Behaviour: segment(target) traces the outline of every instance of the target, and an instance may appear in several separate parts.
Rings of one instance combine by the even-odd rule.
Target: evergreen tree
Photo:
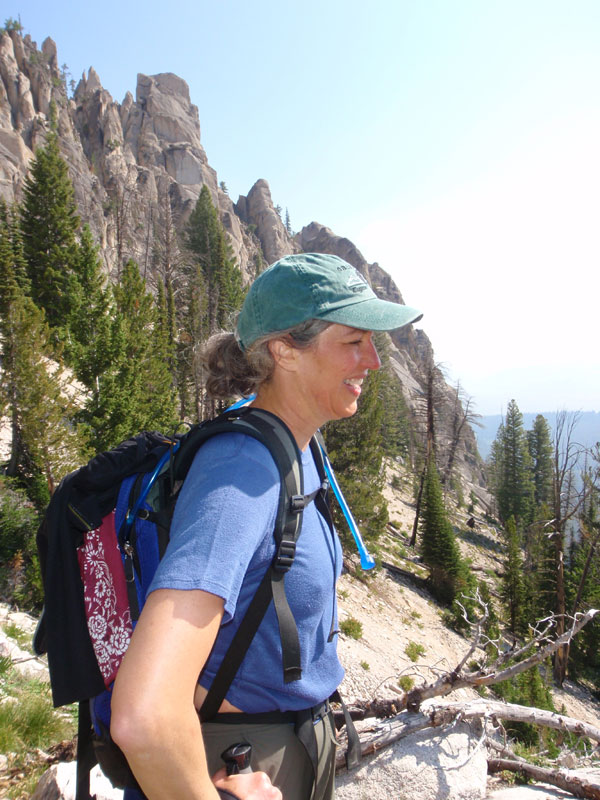
[[[526,591],[528,599],[528,621],[532,623],[549,615],[555,609],[556,587],[556,573],[554,559],[554,545],[550,531],[547,525],[547,520],[551,519],[550,508],[543,503],[538,510],[539,520],[529,526],[526,532],[525,541],[525,560],[524,564]]]
[[[232,316],[241,306],[244,296],[242,274],[231,258],[224,229],[220,222],[207,186],[203,185],[195,208],[188,221],[185,234],[186,243],[194,258],[195,263],[199,265],[206,288],[208,333],[211,334],[220,329],[228,328]]]
[[[518,534],[514,517],[510,517],[506,525],[507,553],[501,591],[501,597],[505,604],[508,614],[510,632],[514,635],[524,635],[527,630],[525,587],[523,575],[523,562]]]
[[[76,270],[78,277],[71,299],[71,312],[68,320],[69,336],[65,346],[70,364],[74,370],[77,377],[91,393],[98,392],[98,380],[111,366],[111,362],[114,355],[110,346],[111,308],[111,291],[105,284],[98,253],[98,249],[93,240],[89,226],[85,225],[82,230],[81,241],[76,253]]]
[[[462,562],[452,526],[449,520],[444,506],[441,485],[433,454],[428,459],[423,487],[420,515],[421,551],[423,560],[430,572],[429,582],[431,590],[438,601],[450,605],[456,596],[458,579],[461,573]]]
[[[533,520],[533,483],[531,477],[531,461],[521,414],[515,401],[511,400],[508,406],[506,418],[504,424],[499,430],[496,440],[497,444],[494,454],[496,460],[495,471],[496,497],[500,519],[505,523],[513,515],[518,528],[524,528]]]
[[[182,414],[197,420],[215,413],[214,403],[205,399],[203,373],[200,357],[203,344],[210,335],[220,329],[229,329],[232,324],[232,319],[241,306],[245,294],[241,272],[232,259],[225,232],[212,201],[208,188],[203,185],[196,206],[189,219],[183,237],[192,260],[187,269],[184,297],[179,323],[181,333],[178,351],[178,381]]]
[[[393,370],[389,355],[389,337],[385,334],[376,334],[374,338],[381,361],[379,396],[381,403],[381,442],[384,453],[390,457],[410,458],[412,447],[410,413],[403,394],[400,380]]]
[[[570,608],[579,611],[600,607],[600,518],[596,512],[593,522],[588,519],[582,528],[583,538],[575,553],[572,569],[567,574],[567,592]],[[592,683],[596,691],[600,690],[600,619],[596,617],[582,629],[570,644],[568,664],[570,676],[575,679],[583,679]]]
[[[11,457],[7,471],[9,475],[17,478],[40,509],[46,504],[55,487],[64,475],[82,463],[89,455],[86,440],[80,428],[73,424],[74,407],[65,383],[62,366],[54,360],[54,350],[49,329],[42,312],[15,282],[12,288],[6,312],[1,320],[2,348],[2,393],[11,418],[12,438]]]
[[[350,418],[327,423],[323,430],[330,459],[343,492],[365,539],[376,540],[384,530],[388,520],[387,505],[382,493],[384,479],[382,441],[382,405],[379,393],[382,376],[380,372],[370,372],[363,386],[358,412]],[[350,536],[347,532],[347,526],[336,507],[334,511],[337,526],[345,543],[350,543]]]
[[[544,415],[536,415],[532,430],[527,432],[528,445],[532,463],[532,471],[534,487],[534,498],[536,506],[551,503],[552,493],[553,465],[553,451],[550,427]]]
[[[18,220],[17,208],[9,209],[4,201],[0,199],[0,315],[7,312],[11,293],[15,285],[21,289],[25,294],[29,294],[30,287],[27,275],[27,268],[23,253],[23,245]]]
[[[176,425],[175,397],[164,339],[164,333],[157,319],[157,312],[153,298],[148,292],[135,262],[128,260],[123,269],[120,281],[114,288],[115,306],[106,343],[106,352],[109,357],[109,366],[105,372],[97,377],[98,390],[92,393],[82,415],[93,433],[94,448],[99,451],[108,449],[141,430],[159,429],[169,433]]]
[[[44,311],[51,328],[62,329],[72,310],[73,294],[76,289],[77,232],[79,227],[79,218],[76,210],[73,187],[68,174],[67,166],[60,154],[56,130],[50,130],[45,147],[38,149],[25,182],[21,215],[21,227],[24,245],[24,249],[33,300]]]

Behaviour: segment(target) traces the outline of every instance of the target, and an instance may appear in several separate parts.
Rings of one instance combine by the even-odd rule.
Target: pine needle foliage
[[[38,507],[44,507],[54,489],[63,476],[89,457],[88,442],[81,428],[73,423],[75,410],[62,364],[55,360],[55,346],[42,311],[15,284],[6,313],[0,324],[2,336],[2,366],[1,391],[10,410],[12,434],[12,452],[7,474],[18,478]]]
[[[515,401],[511,400],[508,405],[505,422],[500,427],[492,450],[493,460],[494,489],[501,521],[505,524],[511,516],[515,519],[518,528],[523,529],[534,520],[534,488],[531,472],[531,458],[526,434],[523,427],[523,418]]]
[[[541,414],[536,416],[532,429],[526,433],[529,451],[531,458],[535,506],[539,507],[544,503],[549,504],[552,499],[553,461],[553,450],[551,430],[546,418]]]
[[[136,263],[131,260],[125,264],[119,282],[114,288],[114,308],[112,312],[109,331],[103,330],[105,351],[108,364],[106,371],[97,377],[98,392],[93,393],[81,416],[89,426],[96,451],[107,450],[142,430],[162,430],[170,433],[177,425],[176,400],[170,365],[170,352],[165,343],[165,335],[153,297],[147,290]]]
[[[44,147],[38,149],[24,184],[21,222],[24,250],[33,301],[45,311],[48,322],[52,328],[62,330],[71,313],[74,287],[76,283],[77,233],[80,223],[76,207],[73,187],[68,172],[67,166],[60,153],[57,132],[51,129]]]
[[[502,599],[507,610],[509,631],[514,635],[524,635],[527,631],[526,592],[524,579],[522,551],[514,517],[510,517],[506,526],[506,532],[507,552],[501,592]]]
[[[365,539],[375,541],[385,529],[388,519],[388,508],[382,492],[384,481],[384,471],[382,445],[382,425],[383,409],[379,391],[381,383],[381,372],[370,372],[364,383],[357,413],[350,418],[327,423],[323,431],[330,459],[345,497]],[[336,526],[344,544],[351,545],[352,540],[346,523],[335,503],[334,514]]]
[[[421,536],[421,552],[423,560],[430,572],[429,581],[431,591],[437,600],[443,604],[450,605],[456,596],[463,565],[453,529],[444,506],[441,484],[433,455],[428,458],[423,489],[419,524]]]

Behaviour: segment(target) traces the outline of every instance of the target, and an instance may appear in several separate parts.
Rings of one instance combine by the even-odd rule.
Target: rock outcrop
[[[315,251],[334,253],[356,266],[383,298],[402,303],[402,295],[392,279],[377,263],[368,264],[354,244],[314,221],[292,238],[273,204],[267,180],[260,180],[234,205],[207,158],[201,142],[198,108],[192,103],[186,82],[174,74],[138,75],[135,99],[129,91],[121,104],[112,99],[93,67],[84,74],[69,99],[64,75],[59,71],[56,44],[48,37],[39,50],[34,40],[14,32],[0,34],[0,197],[11,203],[21,199],[22,185],[36,148],[44,143],[52,124],[56,126],[60,148],[69,168],[82,221],[88,222],[100,247],[107,274],[116,274],[127,258],[134,258],[145,275],[152,269],[152,240],[161,238],[168,225],[182,226],[194,207],[202,186],[207,186],[227,232],[233,256],[248,281],[266,265],[292,252]],[[421,390],[427,366],[433,363],[433,350],[425,333],[408,326],[393,334],[392,359],[409,406],[415,406],[415,397]],[[483,482],[473,434],[467,433],[468,441],[457,455],[476,482]],[[441,374],[436,377],[445,398],[439,415],[442,428],[448,426],[454,399]]]

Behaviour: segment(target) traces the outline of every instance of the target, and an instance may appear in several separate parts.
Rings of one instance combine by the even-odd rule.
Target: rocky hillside
[[[340,689],[349,703],[377,698],[392,699],[402,693],[397,687],[404,679],[411,678],[416,686],[458,666],[468,649],[469,641],[442,625],[442,610],[418,580],[422,567],[417,556],[406,545],[414,514],[411,492],[396,489],[401,470],[391,464],[385,491],[394,524],[382,541],[386,560],[404,569],[403,577],[385,568],[372,575],[345,573],[338,587],[339,615],[342,630],[339,641],[339,655],[347,673]],[[426,731],[409,736],[366,761],[357,771],[339,773],[337,796],[341,800],[356,800],[418,797],[424,800],[523,800],[527,797],[566,798],[572,795],[548,786],[526,789],[520,786],[499,788],[498,780],[487,775],[486,752],[479,739],[479,731],[456,725],[444,730]],[[477,515],[477,536],[469,536],[462,511],[454,510],[453,517],[463,555],[472,559],[473,569],[488,580],[494,593],[497,588],[495,575],[502,567],[501,543],[496,531]],[[23,674],[38,676],[45,672],[44,660],[34,659],[1,630],[7,627],[28,633],[21,647],[26,648],[36,620],[0,604],[0,657],[8,656]],[[562,689],[553,691],[555,706],[559,711],[600,728],[600,701],[568,680]],[[55,765],[34,796],[38,800],[51,797],[71,797],[65,787],[74,775],[74,763]],[[13,755],[0,755],[0,792],[22,786],[27,770],[16,769]],[[29,772],[36,766],[41,774],[51,762],[73,758],[72,748],[47,745],[32,756]],[[93,787],[98,800],[119,800],[122,795],[99,776]],[[446,698],[451,702],[466,701],[477,696],[473,689],[460,689]],[[357,723],[362,730],[385,729],[385,721]],[[64,795],[56,794],[54,779],[66,790]],[[12,795],[21,798],[32,796],[25,793]],[[352,621],[354,628],[343,626]]]
[[[135,99],[129,91],[121,104],[113,99],[92,67],[82,78],[69,98],[55,43],[48,37],[39,48],[31,38],[14,32],[0,34],[0,196],[9,203],[20,200],[23,180],[37,147],[44,145],[54,108],[62,153],[69,167],[82,220],[89,223],[102,252],[107,275],[114,275],[128,257],[136,260],[145,276],[151,272],[152,238],[159,238],[170,225],[182,226],[191,212],[203,185],[207,186],[227,232],[232,251],[245,278],[249,281],[260,267],[292,252],[317,251],[337,254],[356,266],[382,297],[403,303],[401,292],[390,277],[377,263],[369,264],[352,242],[337,235],[324,225],[314,221],[291,237],[273,204],[267,181],[260,179],[234,204],[209,163],[201,142],[199,116],[185,81],[173,74],[138,75]],[[416,409],[423,392],[424,376],[434,363],[433,348],[425,333],[409,326],[393,334],[392,360],[409,407]],[[455,460],[463,477],[473,478],[481,499],[485,501],[484,480],[473,432],[467,429]],[[438,403],[438,439],[449,441],[456,396],[439,371],[434,370]]]

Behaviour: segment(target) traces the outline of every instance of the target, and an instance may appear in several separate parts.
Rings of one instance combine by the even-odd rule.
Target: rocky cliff
[[[337,254],[362,271],[381,297],[403,303],[401,293],[391,278],[377,263],[368,264],[354,244],[315,221],[291,238],[273,204],[267,181],[261,179],[234,205],[210,165],[201,143],[198,109],[192,104],[186,82],[174,74],[138,75],[135,100],[129,91],[122,103],[115,102],[92,67],[82,78],[69,98],[65,78],[61,73],[55,43],[48,37],[39,49],[30,37],[11,32],[0,35],[0,196],[10,203],[20,200],[22,183],[36,148],[44,143],[54,108],[62,153],[69,167],[82,220],[88,222],[102,251],[107,274],[115,273],[126,258],[135,258],[145,275],[151,267],[151,241],[170,220],[181,227],[193,208],[203,185],[207,186],[227,232],[234,257],[248,280],[259,267],[292,252],[317,251]],[[415,407],[428,366],[433,363],[433,351],[426,334],[409,326],[393,334],[392,360],[410,407]],[[470,429],[457,458],[464,472],[483,484],[474,437]],[[446,435],[452,408],[452,391],[436,371],[436,384],[442,397],[439,418],[442,439]]]

